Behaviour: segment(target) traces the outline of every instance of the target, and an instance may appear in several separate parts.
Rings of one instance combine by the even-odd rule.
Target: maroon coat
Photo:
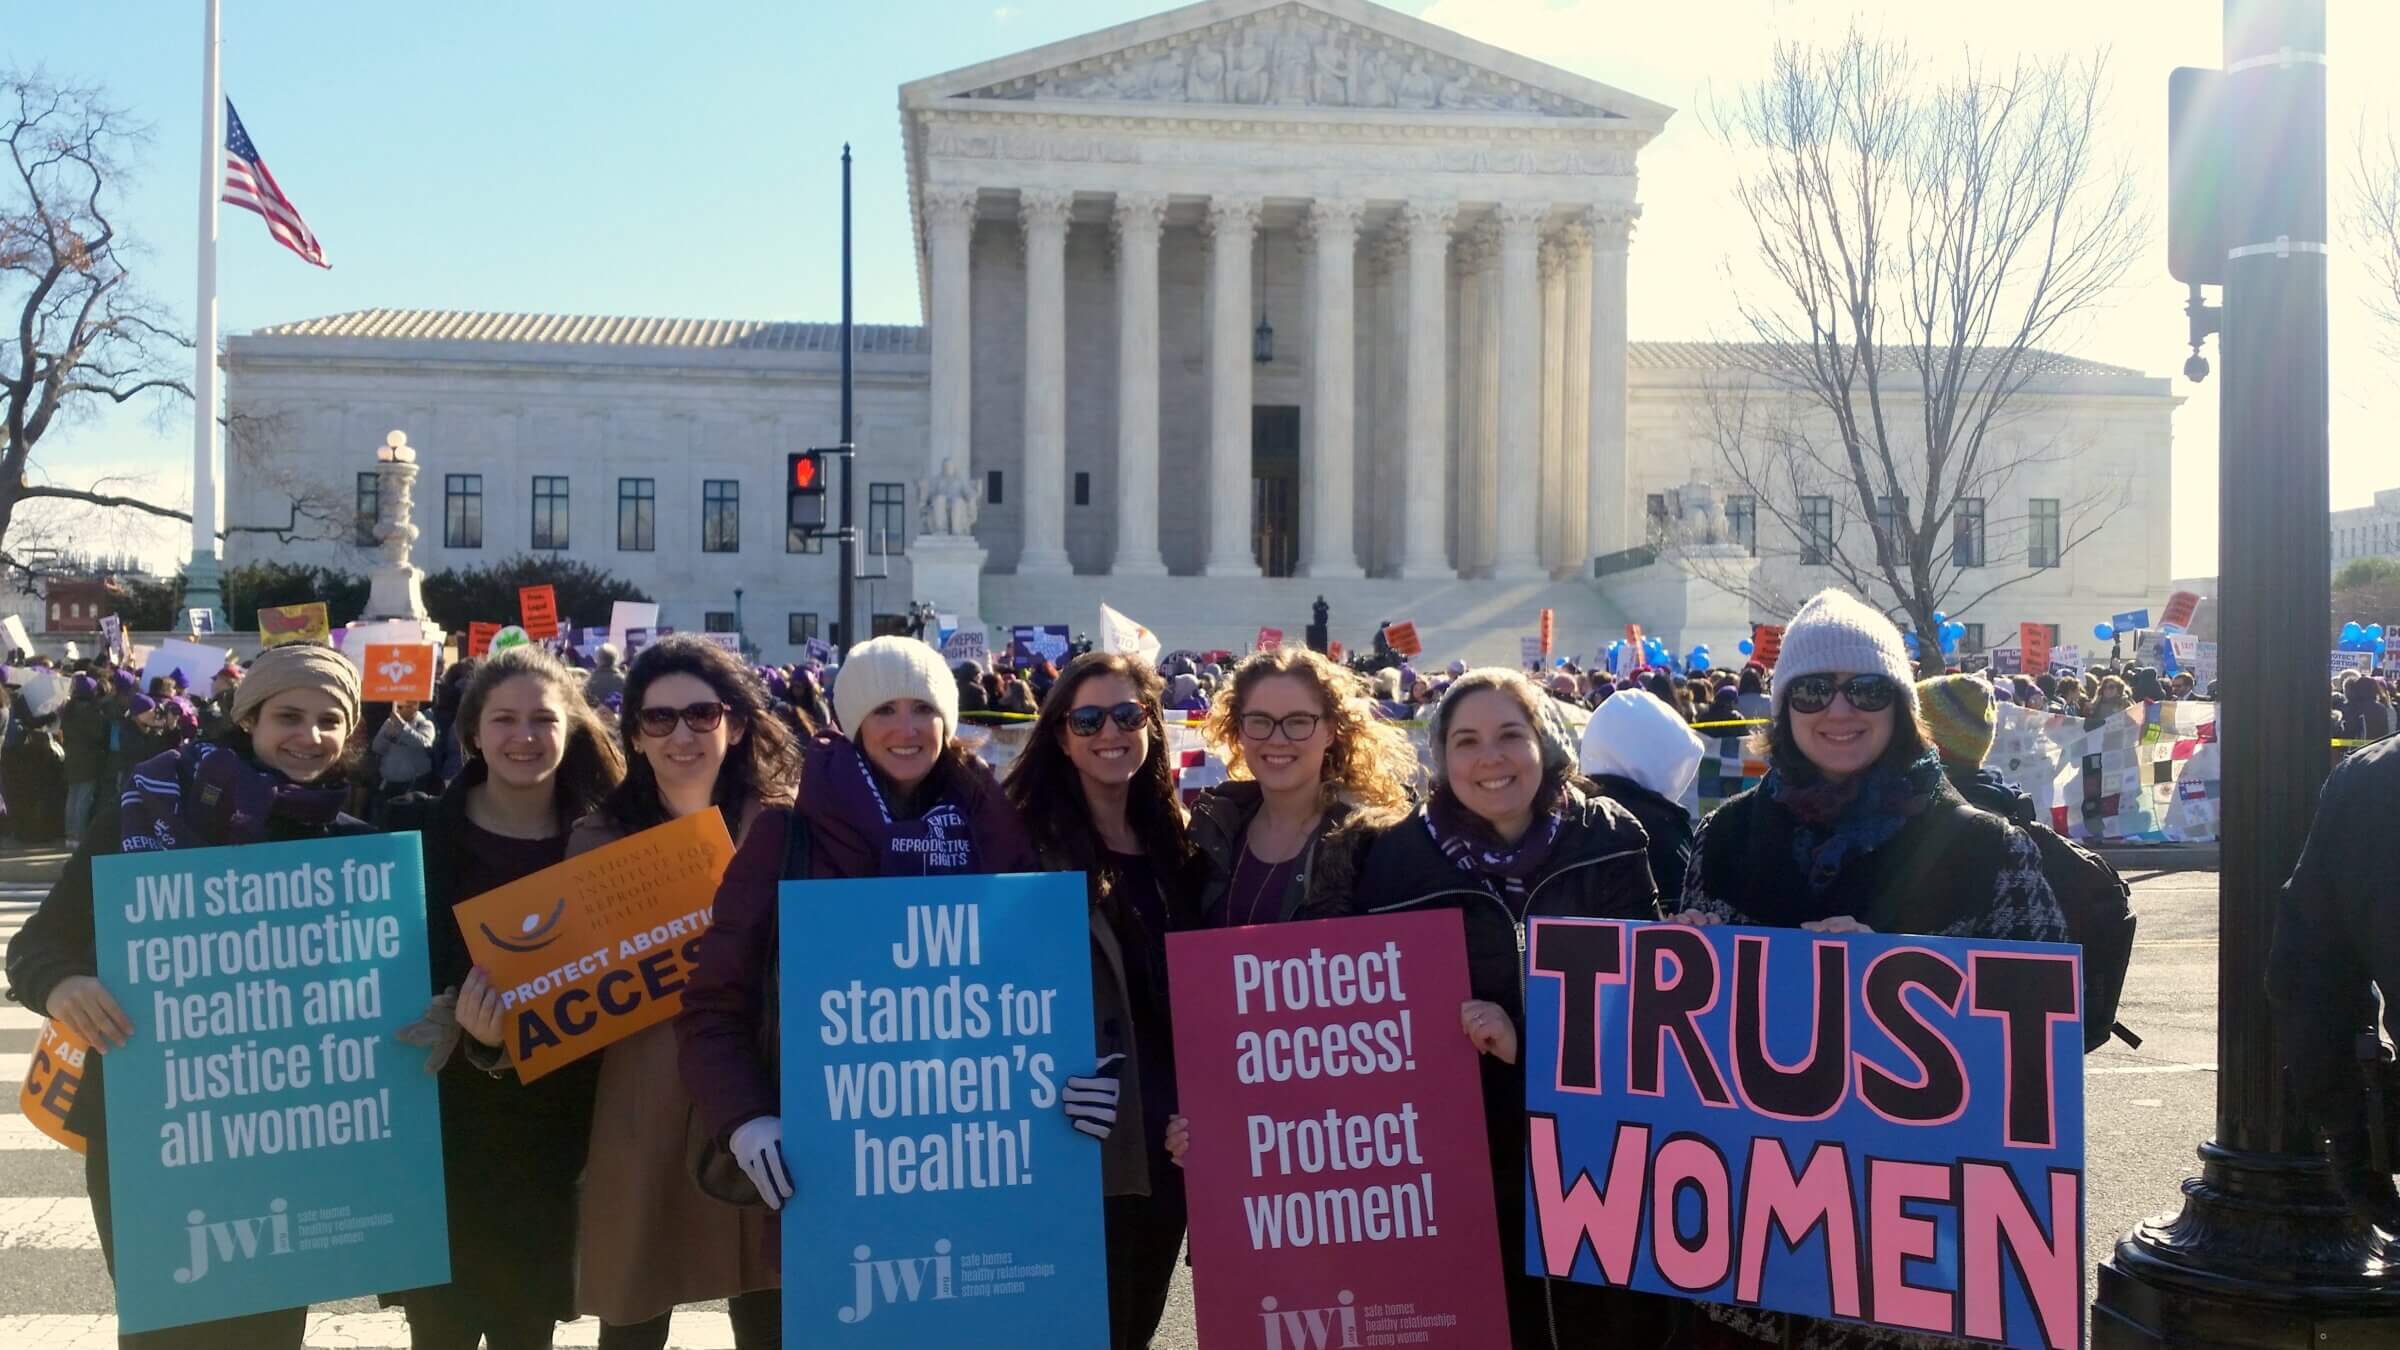
[[[790,811],[766,811],[753,823],[719,885],[711,928],[704,936],[675,1026],[682,1080],[720,1143],[751,1118],[781,1114],[779,1079],[763,1033],[778,947],[778,897],[792,818],[801,817],[809,831],[811,880],[881,876],[880,857],[860,826],[860,804],[839,786],[846,781],[836,757],[856,753],[837,737],[821,736],[806,748],[797,805]],[[987,874],[1043,871],[1021,819],[986,766],[971,757],[943,796],[964,814],[973,844],[973,872]]]

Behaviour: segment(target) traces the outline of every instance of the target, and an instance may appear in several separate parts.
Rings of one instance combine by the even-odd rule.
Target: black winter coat
[[[2282,890],[2269,968],[2269,990],[2276,1009],[2278,1045],[2307,1118],[2315,1129],[2348,1144],[2364,1127],[2364,1079],[2355,1055],[2358,1034],[2376,1026],[2376,1001],[2370,982],[2384,989],[2383,1022],[2400,1031],[2400,909],[2392,903],[2390,879],[2400,860],[2400,836],[2391,827],[2394,805],[2400,803],[2400,738],[2361,749],[2341,762],[2327,779],[2297,866]]]
[[[1696,830],[1691,814],[1680,805],[1630,778],[1606,773],[1589,779],[1599,793],[1626,809],[1638,821],[1648,841],[1648,861],[1658,894],[1671,899],[1681,894],[1695,844]]]
[[[1277,914],[1278,921],[1346,913],[1368,845],[1399,817],[1338,801],[1327,810],[1288,883]],[[1242,852],[1247,828],[1263,805],[1263,790],[1252,780],[1234,780],[1209,788],[1193,805],[1189,838],[1196,851],[1206,860],[1208,875],[1199,888],[1197,927],[1212,928],[1224,925],[1228,891]]]
[[[2036,823],[2037,810],[2031,797],[2008,782],[1993,770],[1980,768],[1968,770],[1955,769],[1945,765],[1945,773],[1950,783],[1970,805],[2020,825]]]

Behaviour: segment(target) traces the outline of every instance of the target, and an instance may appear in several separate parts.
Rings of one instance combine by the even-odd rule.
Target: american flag
[[[227,102],[226,179],[222,202],[260,214],[275,239],[310,263],[329,269],[322,247],[268,170],[228,98]]]

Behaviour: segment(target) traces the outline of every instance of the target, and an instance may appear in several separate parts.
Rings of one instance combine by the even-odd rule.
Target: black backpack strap
[[[806,880],[810,878],[811,855],[810,833],[804,820],[795,810],[786,810],[786,836],[784,854],[780,875],[781,880]]]

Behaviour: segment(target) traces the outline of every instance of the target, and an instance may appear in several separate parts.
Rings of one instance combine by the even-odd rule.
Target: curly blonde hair
[[[1309,685],[1325,712],[1324,723],[1330,734],[1323,768],[1322,791],[1326,806],[1343,799],[1359,806],[1401,812],[1413,805],[1409,785],[1419,768],[1419,760],[1404,730],[1373,715],[1368,686],[1354,673],[1307,648],[1285,647],[1247,657],[1215,697],[1202,730],[1206,739],[1225,759],[1230,777],[1250,778],[1238,725],[1250,693],[1262,680],[1285,675]]]

